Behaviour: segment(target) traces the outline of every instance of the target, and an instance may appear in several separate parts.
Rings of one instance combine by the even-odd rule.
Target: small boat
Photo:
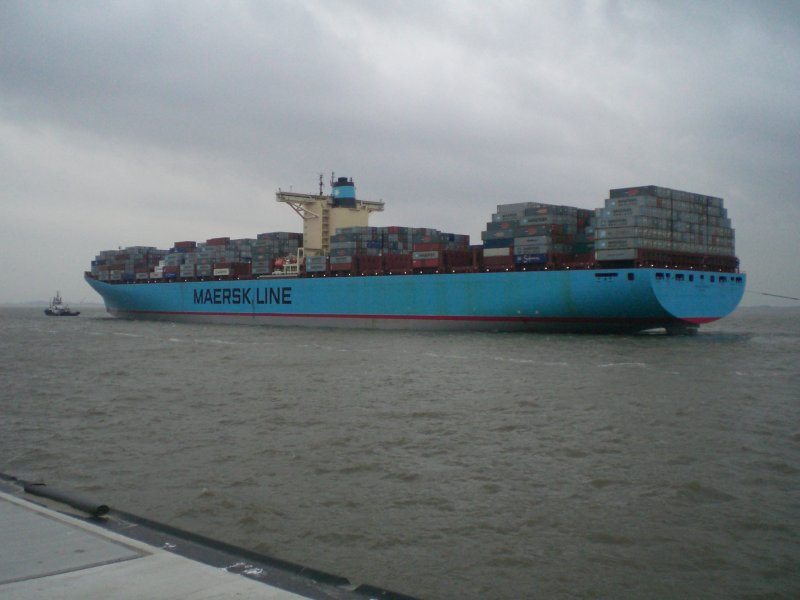
[[[67,304],[64,303],[60,295],[59,291],[51,301],[50,306],[44,311],[47,316],[77,316],[81,313],[78,311],[72,311]]]

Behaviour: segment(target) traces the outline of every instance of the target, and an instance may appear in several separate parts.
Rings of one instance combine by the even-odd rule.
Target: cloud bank
[[[304,1],[298,2],[59,3],[7,2],[0,5],[0,188],[2,276],[18,283],[0,290],[0,302],[46,299],[58,287],[71,301],[93,296],[80,278],[97,251],[129,244],[168,246],[176,240],[252,236],[264,230],[301,230],[296,215],[273,200],[276,188],[315,191],[319,172],[354,176],[361,198],[386,200],[387,208],[373,223],[436,227],[477,237],[498,203],[531,200],[600,207],[609,188],[650,183],[724,197],[737,234],[737,249],[752,290],[800,297],[800,274],[796,263],[800,178],[796,165],[800,143],[800,6],[792,2],[439,2]],[[754,304],[768,299],[747,295]]]

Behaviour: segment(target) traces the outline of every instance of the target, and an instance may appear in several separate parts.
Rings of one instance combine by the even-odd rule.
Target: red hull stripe
[[[712,322],[717,320],[721,317],[691,317],[687,318],[682,318],[681,320],[691,323],[701,325],[699,324],[704,324]]]

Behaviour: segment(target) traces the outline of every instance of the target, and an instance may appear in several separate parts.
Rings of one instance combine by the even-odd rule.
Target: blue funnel
[[[356,202],[355,187],[352,178],[348,180],[346,177],[339,177],[336,181],[332,183],[332,203],[334,207],[338,206],[343,207],[355,208]]]

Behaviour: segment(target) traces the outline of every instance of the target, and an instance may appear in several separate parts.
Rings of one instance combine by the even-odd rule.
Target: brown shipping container
[[[230,241],[230,237],[221,237],[219,238],[213,238],[206,241],[207,245],[212,246],[216,246],[227,245]]]
[[[412,268],[412,256],[409,254],[389,254],[383,256],[384,264],[386,270],[391,273],[406,272]]]
[[[333,273],[333,271],[343,271],[348,272],[354,269],[355,263],[351,261],[346,263],[334,263],[330,264],[330,269]]]
[[[483,265],[486,267],[513,267],[514,265],[512,255],[506,256],[484,256],[483,261]]]
[[[415,252],[438,251],[442,250],[442,244],[437,242],[435,243],[415,243],[412,248]]]
[[[467,267],[473,265],[473,252],[468,250],[460,251],[453,250],[445,252],[445,263],[448,268],[459,267]]]
[[[251,263],[233,263],[233,271],[235,276],[246,277],[251,275]]]
[[[382,256],[374,256],[360,255],[357,256],[358,268],[360,272],[369,272],[378,273],[383,270],[382,263]]]
[[[413,260],[412,263],[413,268],[418,269],[438,269],[441,265],[441,261],[438,259],[426,259],[424,260]]]

